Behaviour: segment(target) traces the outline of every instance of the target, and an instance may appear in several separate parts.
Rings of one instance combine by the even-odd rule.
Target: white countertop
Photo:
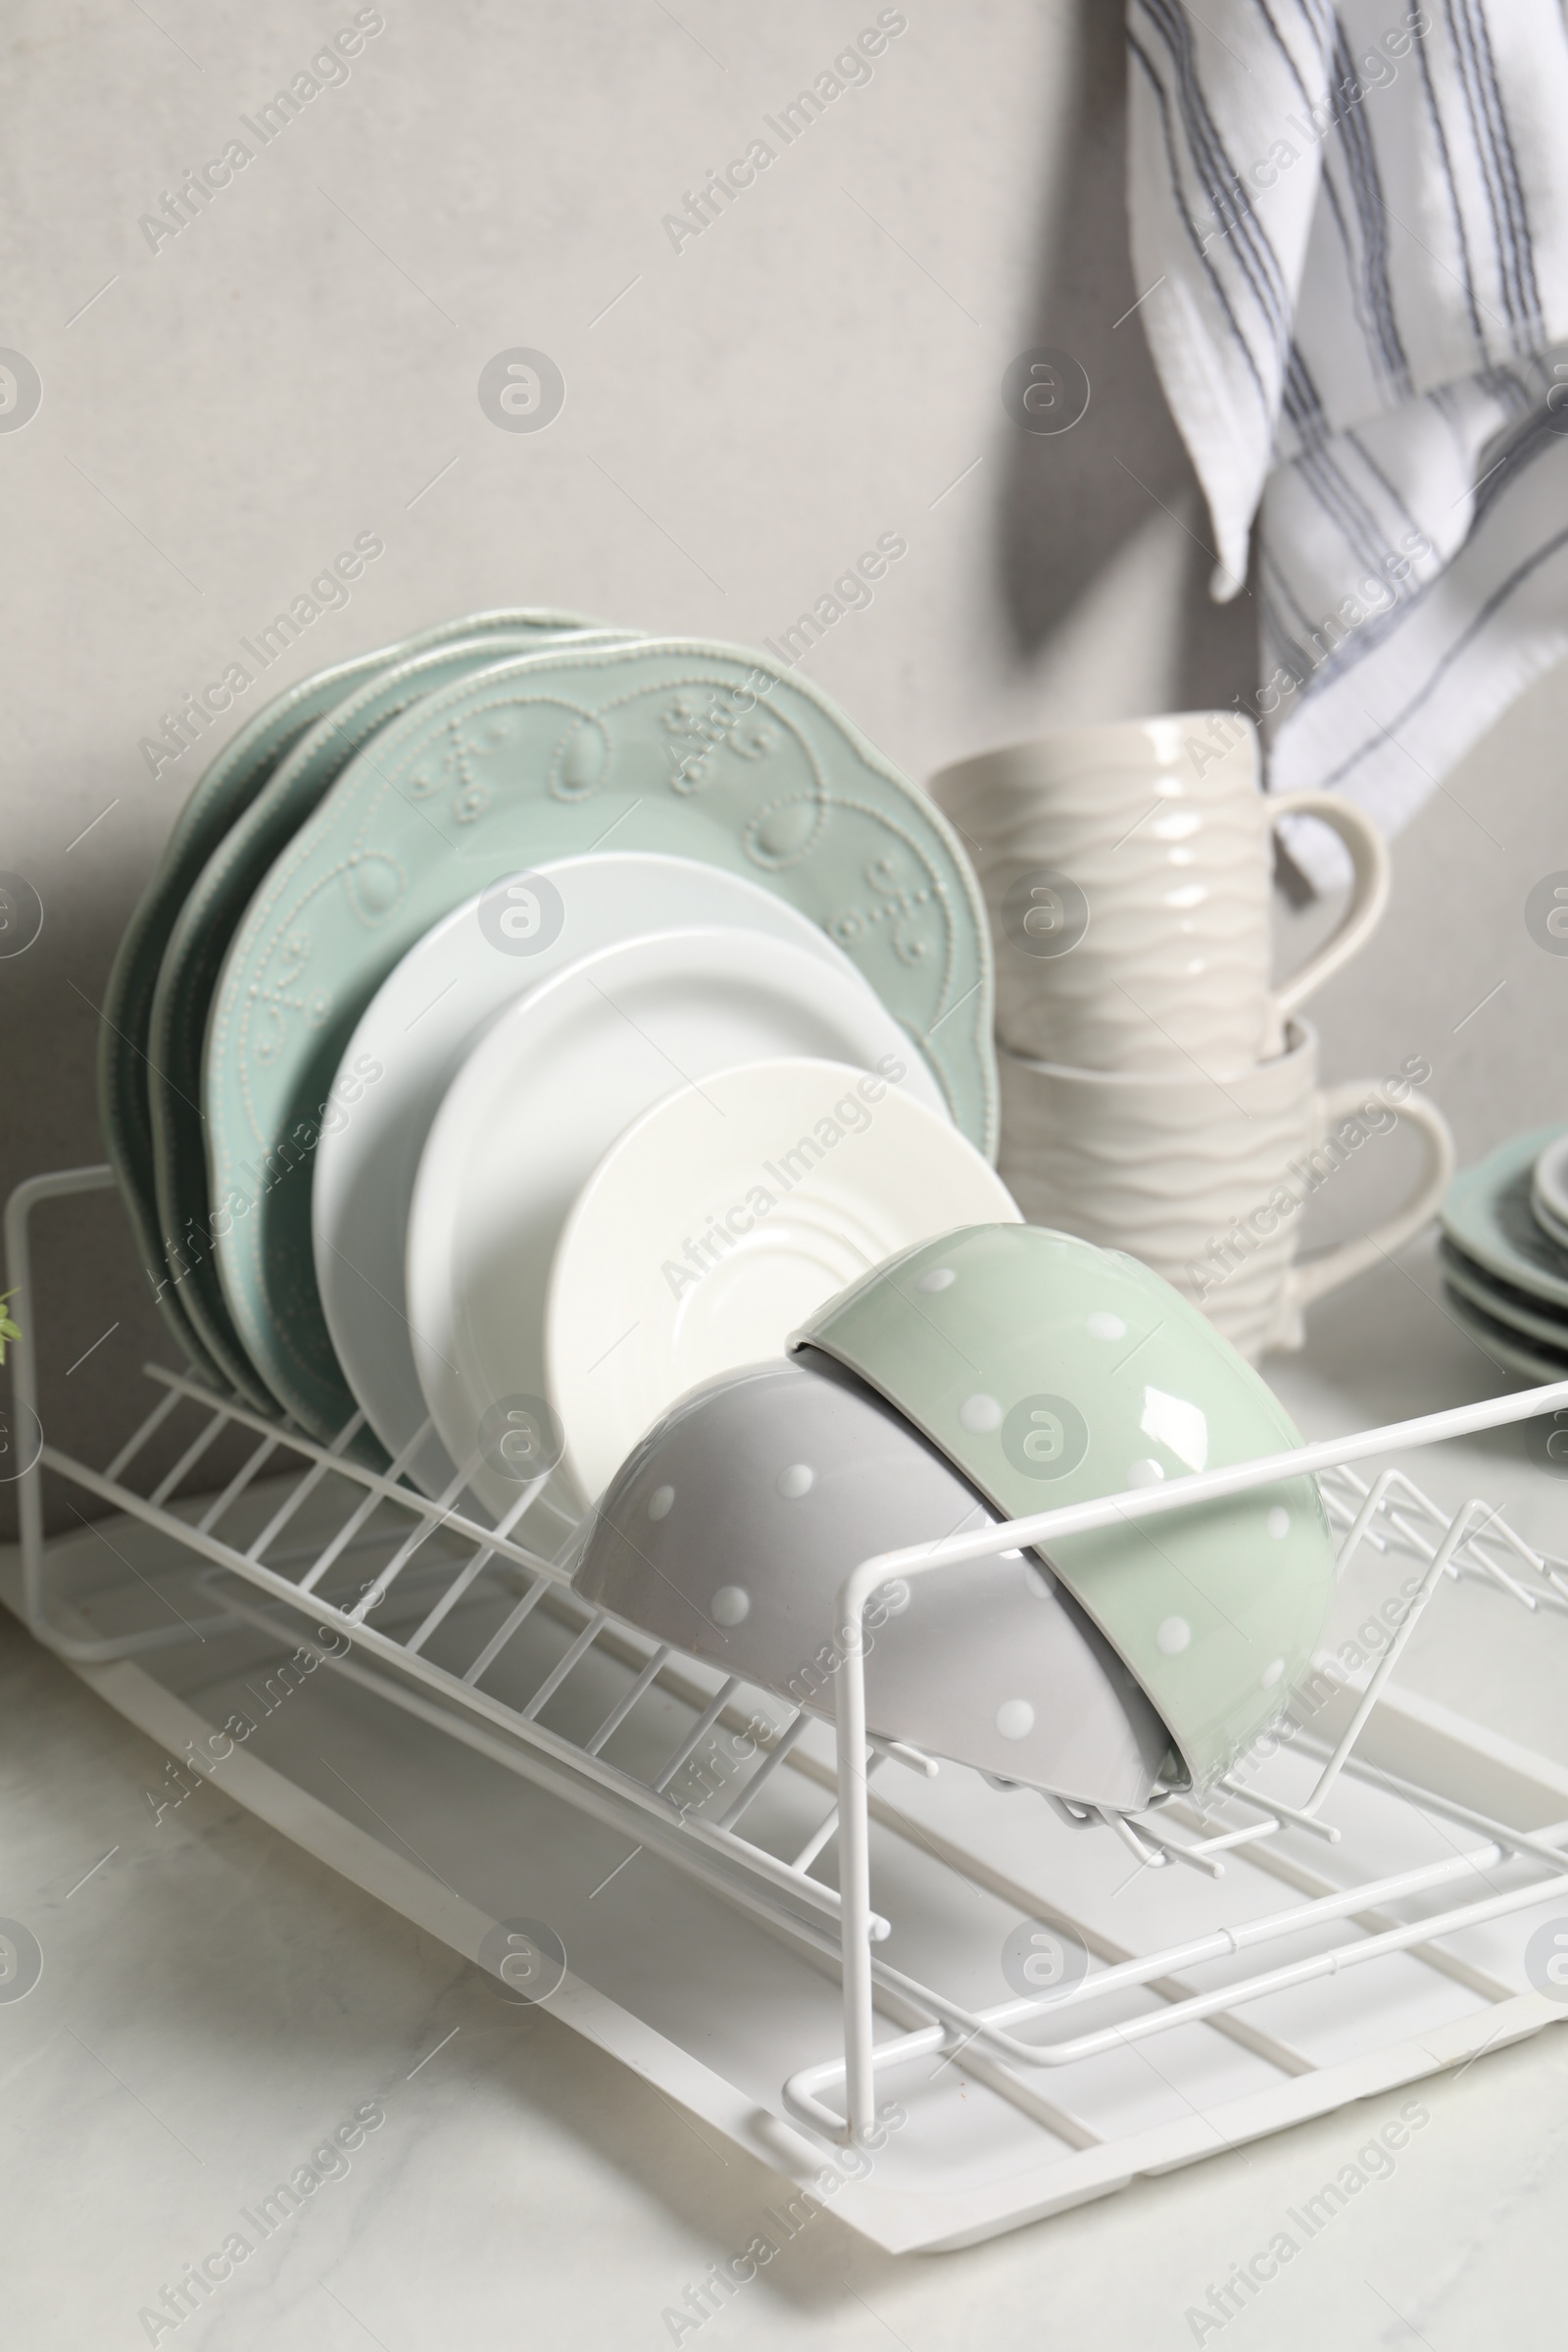
[[[1176,2172],[959,2254],[894,2259],[822,2211],[700,2328],[673,2320],[710,2266],[747,2248],[782,2201],[780,2180],[546,2012],[505,2004],[480,1972],[264,1826],[213,1781],[168,1809],[167,1756],[0,1615],[0,1775],[7,1832],[0,1913],[27,1924],[44,1950],[44,1975],[24,2000],[0,2004],[0,2115],[8,2172],[7,2338],[32,2352],[173,2340],[214,2348],[527,2346],[795,2345],[808,2325],[824,2347],[1174,2347],[1220,2336],[1277,2347],[1543,2345],[1560,2339],[1568,2046],[1552,2032],[1414,2086],[1426,2123],[1241,2313],[1200,2332],[1189,2314],[1411,2099],[1397,2091]],[[1419,1250],[1320,1311],[1307,1356],[1269,1367],[1310,1436],[1501,1390],[1436,1303],[1428,1258]],[[184,2270],[219,2252],[279,2181],[366,2111],[372,2126],[334,2171],[173,2331],[139,2317]],[[1499,1479],[1516,1483],[1525,1455],[1517,1433],[1491,1440]],[[1560,1491],[1540,1481],[1533,1499],[1549,1513]]]

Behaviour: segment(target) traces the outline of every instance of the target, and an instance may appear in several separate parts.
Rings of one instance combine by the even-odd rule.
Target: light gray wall
[[[904,533],[909,554],[809,658],[808,669],[910,774],[1039,727],[1227,699],[1250,677],[1246,602],[1218,613],[1203,599],[1205,525],[1140,337],[1122,225],[1120,17],[1110,0],[913,0],[868,85],[850,90],[702,236],[673,251],[661,220],[878,16],[874,1],[600,0],[592,6],[386,0],[384,32],[190,226],[153,253],[137,221],[356,15],[352,0],[250,9],[225,0],[161,0],[153,15],[107,0],[14,0],[6,21],[5,343],[40,370],[44,405],[24,431],[0,434],[0,526],[6,551],[0,865],[30,878],[47,907],[38,944],[0,969],[2,1181],[99,1156],[92,1093],[95,1012],[116,939],[201,757],[148,774],[137,742],[362,531],[380,534],[387,553],[249,696],[439,616],[494,603],[547,602],[656,629],[774,637],[883,531]],[[1554,677],[1521,704],[1400,842],[1395,912],[1379,944],[1321,1004],[1329,1075],[1379,1070],[1419,1049],[1469,1151],[1559,1108],[1567,963],[1538,952],[1521,923],[1529,882],[1568,858],[1556,787],[1568,680]],[[59,1367],[120,1326],[45,1401],[52,1436],[102,1452],[133,1409],[135,1367],[158,1341],[114,1206],[61,1215],[38,1304]],[[1016,433],[999,399],[1006,362],[1039,341],[1072,349],[1095,385],[1083,423],[1057,440]],[[537,436],[496,430],[475,398],[483,363],[515,344],[550,352],[568,385],[561,417]]]

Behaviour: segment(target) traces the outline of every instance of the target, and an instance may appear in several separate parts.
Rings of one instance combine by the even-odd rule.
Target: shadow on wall
[[[1255,626],[1250,593],[1218,607],[1206,592],[1213,562],[1206,514],[1192,466],[1168,410],[1137,311],[1126,217],[1127,55],[1121,11],[1104,0],[1078,0],[1067,133],[1046,190],[1044,231],[1021,344],[1064,350],[1086,371],[1092,390],[1081,420],[1060,435],[1011,431],[998,483],[996,541],[999,593],[1020,665],[1032,663],[1129,536],[1147,522],[1152,504],[1171,512],[1191,534],[1181,592],[1177,708],[1223,706],[1254,686]]]

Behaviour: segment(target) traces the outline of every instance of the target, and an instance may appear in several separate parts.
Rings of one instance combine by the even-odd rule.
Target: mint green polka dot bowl
[[[1270,1389],[1195,1306],[1137,1259],[1036,1225],[989,1225],[962,1229],[893,1257],[826,1303],[790,1344],[818,1348],[866,1381],[939,1446],[993,1504],[1013,1518],[1278,1452],[1303,1442]],[[1169,1730],[1197,1788],[1209,1787],[1282,1712],[1323,1634],[1335,1581],[1335,1552],[1316,1480],[1307,1475],[1144,1522],[1074,1535],[1039,1548],[1137,1679]]]

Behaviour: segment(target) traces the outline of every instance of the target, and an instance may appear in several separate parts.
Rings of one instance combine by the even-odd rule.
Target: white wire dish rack
[[[424,1804],[421,1838],[442,1845],[448,1939],[495,1967],[509,1888],[529,1896],[501,1974],[515,1984],[558,1950],[549,1996],[563,2014],[799,2181],[852,2138],[877,2153],[839,2210],[885,2246],[958,2245],[1514,2040],[1568,2013],[1542,1951],[1568,1950],[1568,1769],[1406,1686],[1395,1673],[1457,1610],[1464,1643],[1559,1688],[1568,1642],[1568,1563],[1527,1542],[1497,1505],[1435,1501],[1393,1457],[1568,1406],[1568,1382],[866,1561],[845,1584],[837,1623],[848,1628],[886,1582],[1126,1518],[1159,1514],[1307,1470],[1319,1474],[1367,1670],[1324,1662],[1291,1718],[1199,1806],[1179,1795],[1126,1820],[1037,1797],[865,1734],[862,1662],[841,1640],[836,1727],[663,1646],[577,1598],[568,1581],[575,1530],[547,1518],[533,1486],[494,1527],[347,1457],[358,1420],[325,1448],[180,1373],[150,1364],[151,1409],[101,1468],[42,1442],[30,1281],[31,1217],[40,1204],[109,1188],[110,1171],[86,1167],[22,1185],[6,1209],[7,1284],[16,1290],[15,1436],[27,1449],[14,1602],[33,1633],[152,1729],[154,1688],[211,1726],[258,1654],[289,1649],[336,1692],[384,1808]],[[98,1535],[44,1542],[41,1480],[59,1478]],[[149,1494],[129,1483],[158,1432],[184,1441]],[[203,1463],[239,1432],[245,1457],[219,1492],[202,1493]],[[322,1805],[301,1802],[286,1819],[307,1843]],[[445,1776],[481,1775],[484,1803]],[[599,1907],[601,1861],[620,1891]]]

